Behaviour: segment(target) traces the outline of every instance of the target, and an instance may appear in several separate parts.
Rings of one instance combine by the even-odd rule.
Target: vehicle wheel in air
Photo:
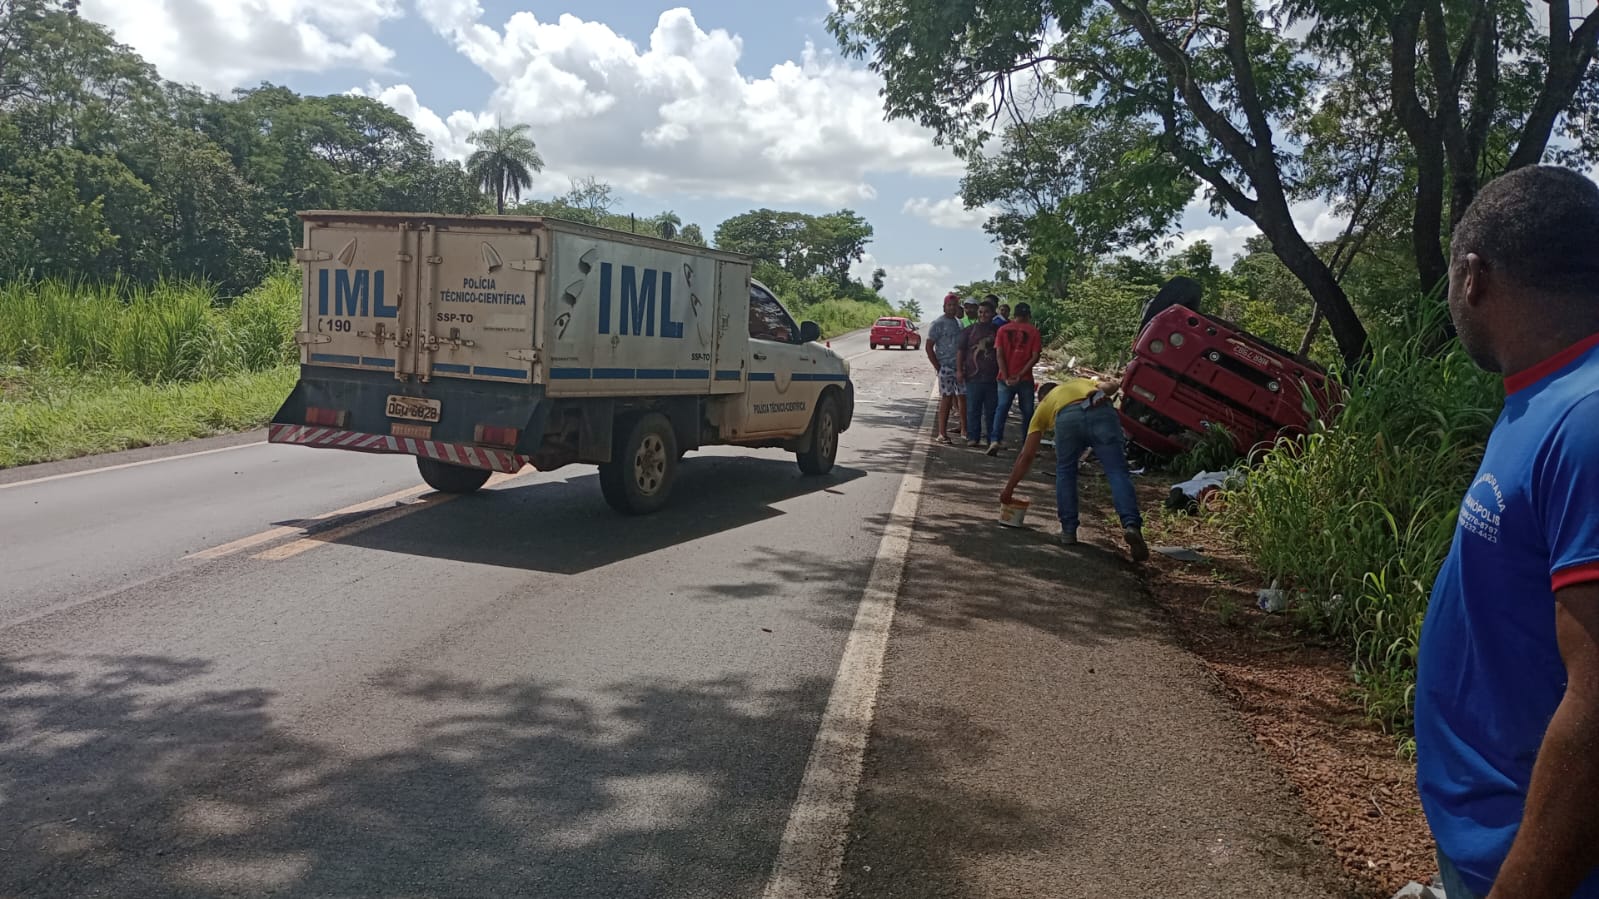
[[[619,430],[612,461],[599,465],[600,484],[603,496],[608,504],[622,514],[639,515],[653,513],[664,506],[671,492],[680,458],[674,431],[668,418],[660,413],[649,413],[631,420],[631,424]]]
[[[420,475],[429,486],[440,492],[454,494],[468,494],[474,492],[483,486],[492,474],[489,470],[456,465],[418,456],[416,459]]]
[[[819,404],[812,422],[811,449],[797,453],[798,464],[803,474],[815,476],[828,474],[835,465],[839,444],[839,416],[837,400],[831,395],[825,395]]]
[[[1203,289],[1199,282],[1185,276],[1177,276],[1167,281],[1147,303],[1142,313],[1139,328],[1139,334],[1157,314],[1174,306],[1181,306],[1197,312],[1202,298]]]

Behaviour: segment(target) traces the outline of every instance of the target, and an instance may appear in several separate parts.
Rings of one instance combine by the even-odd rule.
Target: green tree
[[[1599,7],[1574,16],[1570,0],[1554,0],[1530,6],[1517,0],[1341,0],[1335,3],[1291,0],[1283,8],[1311,27],[1305,48],[1318,53],[1328,80],[1368,81],[1378,88],[1365,98],[1380,97],[1381,131],[1402,133],[1412,181],[1410,232],[1420,288],[1429,292],[1447,277],[1444,245],[1486,178],[1544,160],[1561,119],[1567,118],[1565,130],[1578,144],[1557,157],[1571,164],[1589,165],[1599,148],[1581,125],[1599,98],[1599,76],[1591,66],[1599,43]],[[1547,22],[1534,21],[1533,9],[1547,9]]]
[[[862,259],[873,232],[872,226],[851,210],[846,209],[820,217],[796,212],[760,209],[729,218],[720,224],[715,233],[716,245],[720,248],[749,255],[781,268],[795,279],[802,280],[820,275],[830,278],[837,290],[845,290],[851,283],[850,268]]]
[[[656,231],[663,239],[672,240],[676,238],[682,225],[681,219],[676,213],[669,211],[662,214],[656,218]]]
[[[574,214],[576,220],[598,226],[605,226],[607,217],[611,215],[611,210],[615,203],[612,186],[591,175],[576,179],[570,179],[570,190],[559,201]],[[624,226],[618,230],[625,230]]]
[[[872,290],[876,292],[881,292],[885,285],[887,273],[884,268],[879,267],[873,271],[870,284]]]
[[[510,126],[499,126],[475,132],[468,138],[468,142],[479,148],[468,157],[467,170],[484,191],[495,199],[496,213],[504,215],[507,199],[519,200],[523,191],[531,187],[534,174],[542,170],[544,162],[533,140],[527,133],[530,128],[526,123]]]
[[[1022,0],[995,0],[978,13],[976,6],[951,7],[940,0],[840,0],[828,23],[849,54],[871,57],[871,67],[885,77],[885,98],[889,117],[916,119],[970,156],[990,137],[984,125],[1003,115],[1027,122],[1012,88],[1022,77],[1032,77],[1046,93],[1069,94],[1106,129],[1154,129],[1154,148],[1206,185],[1215,210],[1229,208],[1253,220],[1323,309],[1342,352],[1352,360],[1365,355],[1366,333],[1336,277],[1298,231],[1291,213],[1291,179],[1285,172],[1279,138],[1283,123],[1303,114],[1311,100],[1317,71],[1282,30],[1271,27],[1248,0],[1153,1],[1113,0],[1042,5]]]
[[[1091,259],[1125,248],[1150,249],[1175,226],[1198,185],[1196,179],[1160,149],[1157,129],[1142,122],[1117,122],[1076,107],[1053,112],[1034,121],[1007,127],[997,152],[971,155],[961,186],[962,198],[969,207],[991,207],[998,210],[984,225],[1002,249],[1001,262],[1012,272],[1026,271],[1030,253],[1044,252],[1056,263],[1048,269],[1050,282],[1060,288]]]

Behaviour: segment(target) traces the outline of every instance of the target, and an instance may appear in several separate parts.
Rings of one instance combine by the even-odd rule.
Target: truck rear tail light
[[[475,427],[474,439],[475,443],[509,447],[514,447],[518,442],[520,435],[519,429],[499,426],[484,425],[480,424]]]
[[[307,407],[305,418],[307,424],[325,427],[344,427],[348,418],[348,411],[316,407]]]

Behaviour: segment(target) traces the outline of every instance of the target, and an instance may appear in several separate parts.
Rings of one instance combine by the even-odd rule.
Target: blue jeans
[[[968,440],[975,443],[985,438],[984,432],[992,421],[997,399],[996,381],[976,381],[968,380],[965,385],[966,389],[967,405],[965,422]]]
[[[1003,440],[1008,416],[1013,400],[1018,401],[1023,421],[1022,427],[1024,436],[1033,416],[1036,402],[1034,383],[1030,380],[1018,382],[1014,387],[1001,381],[997,383],[998,400],[991,430],[991,437],[996,443]]]
[[[1141,528],[1143,523],[1126,458],[1126,439],[1116,410],[1109,403],[1089,409],[1084,402],[1061,410],[1055,421],[1055,450],[1057,458],[1056,494],[1058,514],[1064,534],[1075,534],[1079,524],[1077,480],[1079,460],[1085,449],[1091,448],[1105,470],[1118,516],[1124,528]]]
[[[1466,886],[1459,871],[1449,859],[1439,850],[1436,855],[1440,871],[1440,878],[1448,899],[1481,899],[1478,895]]]

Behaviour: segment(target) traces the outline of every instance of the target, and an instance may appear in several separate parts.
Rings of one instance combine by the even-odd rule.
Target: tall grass
[[[1441,355],[1427,353],[1425,336],[1445,312],[1433,303],[1427,316],[1408,332],[1375,337],[1377,348],[1369,367],[1348,391],[1344,408],[1333,423],[1296,442],[1282,442],[1230,497],[1225,517],[1264,574],[1304,592],[1294,611],[1306,628],[1347,643],[1353,650],[1353,672],[1369,714],[1390,729],[1401,732],[1409,726],[1417,646],[1432,582],[1452,539],[1458,506],[1474,472],[1503,399],[1496,377],[1479,371],[1458,347]]]
[[[293,366],[279,366],[259,372],[238,373],[224,378],[188,383],[146,384],[125,374],[52,372],[0,372],[0,468],[179,441],[260,427],[276,411],[295,383],[298,372]]]
[[[829,338],[870,326],[880,317],[897,314],[885,303],[862,302],[851,299],[835,299],[799,307],[795,312],[796,317],[817,322],[821,329],[824,337]]]
[[[211,380],[242,372],[261,371],[294,361],[293,333],[299,318],[299,280],[291,271],[281,271],[249,293],[225,305],[205,283],[165,282],[146,287],[123,283],[13,282],[0,286],[0,362],[31,369],[117,373],[151,384]]]

